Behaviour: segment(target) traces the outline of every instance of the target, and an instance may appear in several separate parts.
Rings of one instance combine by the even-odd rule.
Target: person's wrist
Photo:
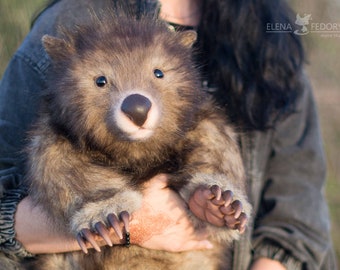
[[[15,222],[15,217],[18,205],[27,194],[24,189],[13,189],[5,192],[0,200],[0,250],[7,254],[12,255],[18,257],[31,257],[35,255],[27,251],[21,243],[16,237]]]

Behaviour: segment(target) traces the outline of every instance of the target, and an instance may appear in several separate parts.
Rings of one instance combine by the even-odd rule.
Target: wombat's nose
[[[142,126],[146,120],[147,116],[152,104],[151,103],[149,99],[144,96],[137,94],[132,94],[125,98],[121,106],[121,109],[131,120],[133,122],[138,126]]]

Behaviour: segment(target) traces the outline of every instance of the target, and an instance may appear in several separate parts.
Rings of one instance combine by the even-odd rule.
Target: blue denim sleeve
[[[22,151],[25,144],[25,137],[30,126],[33,122],[38,109],[39,97],[41,92],[44,87],[44,73],[40,70],[39,65],[34,63],[29,57],[26,57],[18,51],[9,64],[0,83],[0,251],[18,257],[26,257],[31,255],[15,240],[14,221],[14,215],[18,204],[22,198],[26,195],[26,191],[21,186],[23,171],[23,158]]]
[[[0,83],[0,196],[6,189],[16,187],[21,180],[22,170],[22,165],[21,152],[25,142],[25,137],[28,129],[34,120],[35,115],[38,107],[38,101],[40,93],[44,86],[44,75],[38,68],[29,58],[17,53],[13,58],[9,64]]]

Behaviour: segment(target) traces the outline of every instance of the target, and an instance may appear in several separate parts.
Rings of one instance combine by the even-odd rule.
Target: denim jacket
[[[263,132],[259,131],[248,132],[240,135],[240,143],[248,180],[249,196],[254,208],[252,224],[239,242],[234,242],[233,259],[233,270],[247,270],[253,258],[268,257],[281,261],[289,269],[336,270],[330,237],[330,222],[327,205],[324,197],[325,161],[316,108],[311,89],[304,75],[301,76],[302,93],[299,97],[294,113],[278,123],[274,128]],[[20,154],[28,128],[34,122],[39,101],[39,95],[46,85],[45,73],[51,63],[41,44],[41,39],[44,34],[57,35],[58,25],[69,26],[79,23],[93,12],[111,5],[110,0],[64,0],[53,5],[42,14],[10,62],[0,83],[0,251],[11,253],[6,242],[14,239],[14,230],[7,236],[2,229],[14,224],[8,224],[7,215],[15,213],[16,204],[6,201],[10,192],[19,188],[22,177],[22,165]],[[138,8],[154,9],[157,1],[145,0]]]

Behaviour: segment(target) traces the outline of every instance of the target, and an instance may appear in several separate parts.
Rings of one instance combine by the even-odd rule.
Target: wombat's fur
[[[197,187],[217,185],[223,190],[232,190],[235,198],[242,202],[245,213],[249,216],[250,208],[246,197],[244,172],[235,134],[225,118],[212,101],[200,88],[200,79],[193,63],[191,47],[195,37],[194,32],[174,33],[163,23],[144,17],[138,20],[109,12],[101,18],[94,17],[89,25],[79,26],[73,31],[62,30],[62,38],[47,36],[43,37],[43,44],[53,63],[48,83],[47,103],[30,138],[27,180],[30,186],[30,194],[36,203],[43,206],[58,230],[76,237],[82,228],[94,229],[94,224],[100,221],[108,225],[107,216],[111,213],[118,215],[123,211],[134,212],[141,204],[141,185],[157,173],[170,174],[169,186],[175,190],[188,202],[190,196]],[[104,247],[101,253],[90,250],[88,255],[79,252],[57,255],[45,255],[38,258],[34,269],[189,269],[216,269],[227,264],[226,251],[232,240],[237,239],[238,231],[206,224],[192,216],[192,220],[197,227],[208,226],[214,246],[213,250],[176,253],[170,253],[143,249],[137,246],[126,247],[122,246]]]

